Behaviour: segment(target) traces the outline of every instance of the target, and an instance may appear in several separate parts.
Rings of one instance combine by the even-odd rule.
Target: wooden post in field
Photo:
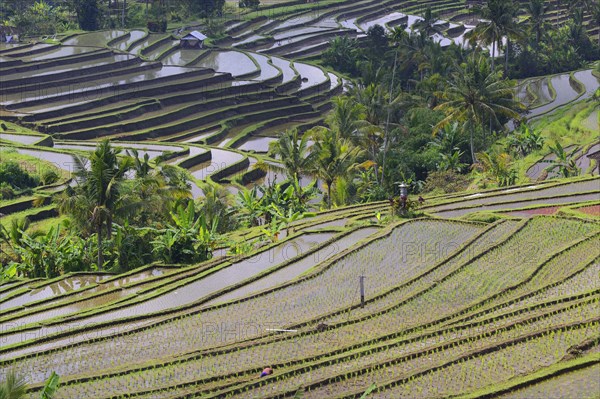
[[[360,293],[361,303],[361,307],[364,307],[365,298],[364,291],[364,280],[365,276],[364,275],[360,275],[362,276],[359,276]]]

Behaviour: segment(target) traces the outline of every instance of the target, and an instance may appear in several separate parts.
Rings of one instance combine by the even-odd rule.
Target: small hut
[[[596,161],[596,165],[594,169],[594,170],[596,173],[600,173],[600,150],[589,154],[587,156],[590,160],[594,160]]]
[[[203,43],[207,36],[197,31],[193,31],[183,36],[180,40],[180,44],[182,48],[196,48],[200,49],[203,47]]]

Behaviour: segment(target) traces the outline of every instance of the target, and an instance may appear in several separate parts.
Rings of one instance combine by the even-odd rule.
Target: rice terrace
[[[0,12],[0,399],[224,398],[600,398],[600,1],[588,0],[4,0]]]

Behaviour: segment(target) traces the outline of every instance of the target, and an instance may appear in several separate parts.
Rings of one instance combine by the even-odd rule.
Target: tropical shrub
[[[113,224],[113,232],[112,239],[108,246],[110,253],[106,256],[113,261],[113,269],[123,272],[137,268],[150,263],[155,260],[152,253],[153,248],[151,242],[153,237],[151,229],[145,228],[138,228],[131,226],[127,222],[122,226],[117,224]]]
[[[514,154],[520,157],[523,157],[542,148],[544,144],[544,138],[541,134],[541,132],[536,132],[530,128],[527,124],[521,124],[518,129],[517,129],[510,134],[507,139],[507,149]]]
[[[39,0],[27,8],[21,13],[16,13],[11,18],[10,23],[18,28],[26,35],[47,35],[54,34],[74,28],[70,21],[68,10],[66,8],[53,4],[57,2],[47,2],[43,0]]]
[[[9,370],[0,384],[0,399],[16,399],[23,398],[27,392],[28,386],[26,379],[22,375],[16,374],[14,370]]]
[[[500,153],[493,151],[486,153],[478,153],[477,155],[478,163],[474,164],[472,168],[479,186],[482,187],[486,187],[490,184],[494,184],[500,187],[512,185],[516,183],[517,176],[517,172],[512,163],[512,159],[508,153]]]
[[[0,185],[0,199],[7,200],[14,199],[17,195],[14,189],[11,185],[6,182],[1,182]]]
[[[42,277],[51,278],[56,277],[65,272],[87,270],[93,259],[86,250],[86,241],[78,236],[62,235],[60,227],[51,227],[46,234],[39,235],[35,234],[31,235],[21,230],[21,238],[12,248],[15,258],[16,269],[22,274],[28,277]]]
[[[444,171],[436,171],[430,172],[427,178],[426,178],[423,190],[424,193],[451,193],[466,190],[469,185],[471,180],[469,176],[457,173],[452,170],[448,170]]]
[[[340,36],[333,38],[329,44],[329,48],[324,52],[322,57],[324,64],[334,67],[341,72],[352,74],[357,74],[357,62],[359,58],[359,49],[356,41],[348,36]]]
[[[171,215],[172,221],[167,225],[165,229],[156,230],[154,239],[151,243],[153,247],[152,250],[156,257],[166,263],[191,263],[198,262],[209,259],[212,255],[212,251],[220,240],[216,232],[218,224],[218,220],[214,220],[211,226],[207,225],[206,219],[203,214],[197,215],[194,208],[194,204],[190,202],[187,207],[179,206]]]
[[[7,185],[15,189],[35,188],[39,183],[39,178],[25,170],[16,162],[12,161],[9,161],[0,163],[0,185],[3,184]]]
[[[554,155],[554,159],[550,160],[543,160],[540,162],[550,164],[544,171],[549,172],[556,171],[558,176],[566,178],[579,175],[581,172],[580,168],[577,166],[575,154],[576,154],[579,148],[574,148],[570,151],[566,151],[559,142],[555,142],[555,146],[550,146],[550,150]]]

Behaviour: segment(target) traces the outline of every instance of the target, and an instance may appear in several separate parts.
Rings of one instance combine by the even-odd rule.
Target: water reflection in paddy
[[[216,71],[230,73],[234,76],[238,76],[248,74],[254,72],[258,72],[258,68],[250,58],[246,54],[236,51],[211,51],[209,55],[201,59],[196,65],[212,69]]]
[[[120,86],[144,82],[146,87],[152,84],[152,80],[160,79],[171,76],[193,72],[193,69],[174,66],[164,66],[161,68],[148,69],[141,72],[135,72],[122,76],[118,79],[108,77],[73,85],[66,84],[57,86],[41,91],[19,92],[2,96],[4,101],[7,105],[23,102],[44,100],[44,104],[34,108],[41,108],[41,110],[47,110],[52,109],[46,104],[53,100],[62,101],[66,96],[69,100],[65,103],[72,106],[73,102],[72,95],[89,92],[90,101],[98,98],[93,93],[104,90],[109,94],[113,91],[118,94],[119,90],[126,91]],[[86,100],[85,97],[82,102]]]
[[[52,163],[59,168],[65,170],[72,171],[74,166],[74,161],[72,155],[58,152],[25,149],[19,148],[14,149],[20,154],[29,155],[43,160]]]
[[[292,69],[290,61],[281,58],[275,57],[271,57],[272,63],[281,70],[283,75],[283,79],[282,84],[292,81],[296,77],[296,72]]]
[[[294,67],[302,77],[301,89],[303,89],[317,85],[327,80],[327,76],[325,74],[320,68],[311,65],[295,62]]]
[[[235,152],[222,150],[211,148],[212,160],[202,163],[191,168],[190,172],[195,179],[204,180],[209,176],[221,170],[242,160],[243,156]]]
[[[142,38],[148,33],[142,30],[134,30],[130,32],[130,35],[128,39],[121,41],[120,41],[111,47],[113,47],[122,51],[125,51],[132,44],[138,40],[142,39]]]
[[[128,32],[121,30],[109,30],[107,31],[95,32],[78,35],[74,37],[68,39],[63,42],[64,45],[79,46],[91,46],[102,47],[106,46],[108,42],[122,36]]]
[[[169,55],[161,61],[164,65],[173,65],[184,66],[189,64],[197,58],[200,54],[198,50],[192,49],[178,49]]]
[[[69,46],[63,45],[56,49],[40,54],[36,54],[23,58],[24,61],[41,61],[70,56],[92,52],[97,50],[97,49],[86,47],[73,46]]]
[[[8,322],[0,325],[0,328],[10,328],[16,325],[22,325],[39,322],[45,320],[58,317],[67,316],[88,309],[97,308],[126,297],[136,292],[145,287],[145,285],[114,291],[106,294],[93,297],[88,299],[84,299],[73,303],[73,299],[79,296],[89,295],[112,288],[121,287],[153,277],[161,276],[164,270],[159,267],[148,270],[106,282],[88,290],[83,291],[75,297],[70,296],[64,299],[70,302],[62,306],[58,306],[48,310],[12,319]],[[103,276],[104,280],[111,276]]]
[[[248,151],[252,151],[264,153],[268,152],[269,144],[277,140],[276,138],[268,137],[255,136],[247,139],[239,148],[241,150]]]
[[[92,284],[97,283],[111,276],[108,275],[90,275],[88,276],[84,276],[68,277],[46,286],[32,290],[2,303],[2,308],[7,309],[13,307],[22,306],[28,303],[48,298],[70,292]]]
[[[570,79],[570,74],[566,74],[558,75],[551,78],[550,80],[556,94],[556,97],[554,101],[531,110],[529,117],[533,117],[538,116],[554,108],[565,104],[576,99],[579,94],[575,89]],[[548,84],[545,79],[542,84]]]
[[[6,133],[2,132],[1,134],[0,132],[0,139],[9,141],[28,145],[33,144],[43,139],[43,136],[39,136],[23,135]]]

